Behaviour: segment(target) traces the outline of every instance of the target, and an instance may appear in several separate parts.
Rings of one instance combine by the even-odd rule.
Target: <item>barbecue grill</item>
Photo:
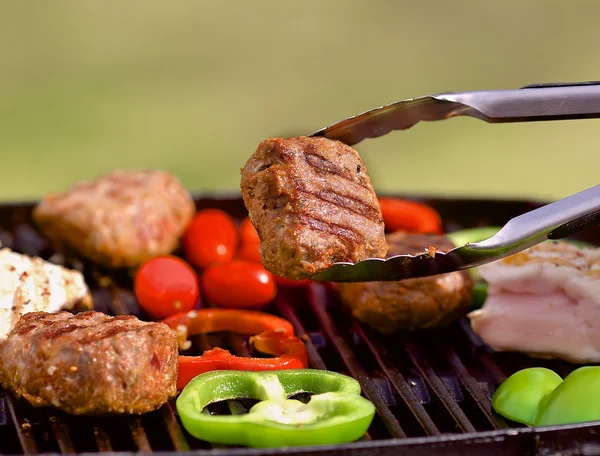
[[[313,453],[326,454],[371,455],[530,454],[600,455],[600,426],[599,422],[534,429],[507,422],[493,412],[489,399],[499,384],[517,370],[535,365],[551,368],[565,377],[574,367],[562,361],[532,360],[522,355],[493,353],[472,333],[465,319],[443,330],[433,330],[410,335],[383,336],[356,321],[340,306],[333,285],[313,284],[300,290],[282,289],[268,310],[291,321],[300,337],[306,342],[310,367],[337,371],[356,378],[362,386],[364,395],[376,405],[377,413],[368,432],[361,441],[345,445],[264,450],[212,446],[187,434],[178,420],[173,402],[152,413],[138,417],[72,417],[55,410],[35,409],[0,390],[0,454],[165,452],[171,455],[189,454],[238,455],[277,454],[296,455]],[[469,227],[502,225],[515,216],[541,206],[539,202],[507,200],[417,198],[439,210],[448,231]],[[130,275],[103,271],[84,261],[68,264],[82,269],[92,292],[96,309],[113,314],[131,313],[146,319],[133,294]],[[16,251],[56,261],[61,261],[48,242],[38,234],[31,221],[32,203],[0,205],[0,242]],[[251,355],[245,337],[229,334],[215,334],[193,338],[193,349],[199,351],[218,345],[238,355]],[[219,196],[196,197],[197,208],[219,207],[240,219],[247,214],[239,195]],[[600,228],[594,228],[578,235],[579,239],[600,245]],[[227,413],[231,404],[222,403],[211,406],[211,413]],[[237,400],[236,407],[252,405]]]

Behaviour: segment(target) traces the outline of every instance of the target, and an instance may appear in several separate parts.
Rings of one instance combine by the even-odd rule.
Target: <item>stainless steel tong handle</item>
[[[407,129],[419,122],[441,120],[457,116],[470,116],[492,123],[500,123],[593,118],[600,118],[600,81],[542,84],[531,85],[515,90],[480,91],[456,93],[447,93],[404,100],[370,110],[358,115],[347,118],[315,132],[310,136],[322,136],[340,141],[349,145],[354,145],[365,139],[380,137],[392,131]]]
[[[596,186],[511,219],[503,228],[490,238],[480,242],[459,246],[446,253],[438,252],[433,255],[427,252],[416,255],[398,255],[383,259],[372,258],[355,263],[335,263],[326,270],[311,278],[315,280],[341,282],[390,281],[441,274],[479,266],[508,256],[526,249],[549,239],[561,239],[577,233],[600,223],[600,184]]]

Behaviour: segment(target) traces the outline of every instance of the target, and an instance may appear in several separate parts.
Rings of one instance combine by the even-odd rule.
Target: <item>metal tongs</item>
[[[499,123],[594,118],[600,118],[600,82],[581,82],[576,83],[538,84],[514,90],[448,93],[399,101],[340,121],[312,134],[338,140],[349,145],[357,144],[364,139],[380,137],[392,131],[407,129],[421,121],[441,120],[456,116],[470,116],[492,123]],[[492,237],[480,242],[467,244],[445,252],[431,250],[415,255],[397,255],[385,259],[371,258],[355,263],[337,263],[310,279],[319,281],[346,282],[391,281],[441,274],[480,266],[524,250],[549,239],[563,239],[600,223],[600,184],[593,187],[514,218]]]

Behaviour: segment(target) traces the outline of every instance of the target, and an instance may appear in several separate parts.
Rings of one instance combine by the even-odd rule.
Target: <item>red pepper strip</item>
[[[180,343],[185,342],[188,336],[204,333],[228,331],[246,335],[256,335],[249,340],[258,351],[276,356],[276,358],[260,358],[238,357],[218,347],[207,351],[201,356],[179,356],[179,371],[177,387],[180,391],[196,376],[209,371],[218,370],[237,370],[256,371],[304,368],[308,366],[306,349],[304,343],[294,335],[293,326],[289,321],[263,312],[233,309],[209,308],[174,315],[162,321],[177,332]]]
[[[185,331],[186,335],[194,335],[214,332],[229,331],[244,335],[253,335],[268,331],[277,331],[289,337],[294,336],[294,329],[290,322],[282,318],[262,312],[249,310],[214,308],[196,309],[186,313],[180,313],[169,317],[161,321],[179,333]]]
[[[220,348],[215,348],[207,351],[200,357],[185,356],[179,356],[179,371],[177,385],[178,390],[182,390],[192,379],[201,374],[216,370],[266,371],[304,368],[308,366],[306,349],[304,343],[296,337],[289,337],[279,332],[265,332],[251,338],[250,341],[256,349],[264,353],[278,356],[274,358],[254,358],[240,357],[233,355],[228,351]]]
[[[440,215],[431,207],[423,203],[398,198],[380,197],[379,201],[385,225],[386,231],[391,232],[403,230],[413,233],[428,234],[438,234],[442,233],[442,224]]]

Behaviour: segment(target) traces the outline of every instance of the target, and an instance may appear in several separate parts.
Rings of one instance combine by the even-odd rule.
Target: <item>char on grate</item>
[[[534,365],[524,356],[492,353],[473,335],[465,319],[447,329],[424,332],[409,336],[381,336],[354,320],[340,307],[334,285],[314,284],[300,291],[282,290],[268,310],[289,320],[306,343],[311,367],[337,371],[354,377],[361,383],[364,395],[376,405],[378,412],[368,432],[361,441],[347,445],[326,447],[262,450],[260,454],[304,454],[312,452],[361,455],[382,454],[552,454],[563,451],[567,454],[600,454],[600,446],[594,443],[600,433],[600,425],[594,423],[533,430],[506,422],[492,412],[489,398],[501,382],[516,370]],[[138,417],[82,418],[69,416],[53,410],[35,409],[0,390],[0,454],[148,452],[231,454],[257,455],[257,450],[211,446],[188,435],[179,423],[173,402],[152,413]],[[467,227],[498,225],[519,214],[539,206],[534,201],[423,199],[440,211],[449,231]],[[69,264],[83,270],[92,291],[96,309],[113,314],[130,313],[146,319],[131,290],[131,278],[125,274],[110,274],[82,261]],[[30,220],[31,204],[0,205],[0,243],[17,251],[56,261],[62,261],[47,241],[38,234]],[[239,355],[251,355],[246,338],[231,333],[195,337],[194,349],[200,352],[213,346],[225,347]],[[198,208],[219,207],[240,218],[246,215],[241,199],[236,196],[196,198]],[[213,407],[211,412],[222,413],[252,406],[244,401],[230,401]],[[565,376],[573,367],[560,361],[535,361],[535,365],[544,365]],[[600,245],[600,230],[594,229],[582,234],[579,238]]]

